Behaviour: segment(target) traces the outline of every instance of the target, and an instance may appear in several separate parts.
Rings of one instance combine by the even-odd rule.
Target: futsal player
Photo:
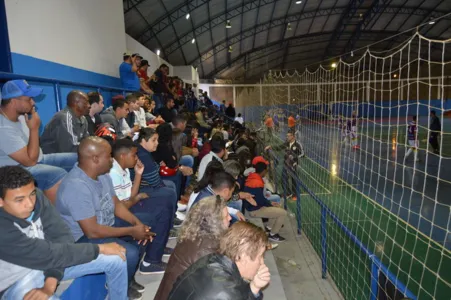
[[[408,138],[409,148],[405,155],[404,162],[413,151],[414,154],[414,159],[415,161],[419,161],[418,157],[418,153],[419,141],[417,137],[417,116],[412,116],[412,121],[409,122],[408,127],[408,133],[407,131]]]
[[[360,149],[360,146],[358,145],[357,138],[357,115],[356,111],[353,111],[352,114],[351,119],[348,119],[347,124],[347,130],[349,134],[349,136],[351,140],[351,145],[354,150],[359,149]]]

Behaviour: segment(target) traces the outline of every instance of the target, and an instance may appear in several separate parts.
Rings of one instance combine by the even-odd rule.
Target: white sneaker
[[[276,243],[270,243],[267,248],[267,250],[272,250],[278,247],[280,245]]]
[[[177,207],[177,211],[182,212],[186,211],[187,207],[187,206],[186,204],[182,204],[179,202],[178,201]]]
[[[177,211],[176,214],[176,216],[179,220],[184,221],[186,217],[185,214],[179,211]]]

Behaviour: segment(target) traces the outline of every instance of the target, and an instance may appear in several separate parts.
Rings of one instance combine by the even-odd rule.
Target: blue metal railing
[[[126,92],[136,92],[136,91],[124,89],[120,87],[107,86],[103,85],[82,83],[80,82],[76,82],[51,78],[40,77],[30,76],[18,74],[4,72],[0,72],[0,81],[14,80],[19,79],[23,79],[32,82],[44,83],[53,85],[55,96],[55,103],[57,111],[61,110],[62,105],[61,98],[61,93],[60,86],[72,86],[79,87],[92,88],[98,91],[99,93],[103,91],[117,91],[121,93],[125,96]]]
[[[296,184],[296,195],[298,200],[296,202],[296,214],[298,235],[301,233],[301,200],[300,187],[302,187],[315,201],[321,208],[321,250],[322,276],[325,280],[327,277],[327,219],[329,216],[335,224],[351,239],[369,259],[371,262],[371,279],[369,300],[377,300],[379,275],[382,272],[394,286],[405,296],[413,300],[417,300],[417,296],[415,295],[401,282],[397,278],[382,262],[379,258],[362,243],[343,223],[331,209],[312,191],[301,181],[295,173],[290,170],[286,170],[282,164],[282,186],[284,195],[287,195],[287,184],[289,184],[288,177],[289,175]],[[275,182],[277,182],[277,172],[279,164],[279,160],[273,152],[270,152],[270,156],[275,165]],[[286,210],[286,200],[284,206]]]

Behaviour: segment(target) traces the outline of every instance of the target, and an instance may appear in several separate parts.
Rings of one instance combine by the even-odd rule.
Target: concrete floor
[[[270,300],[296,300],[300,299],[307,300],[330,300],[343,299],[335,285],[331,279],[321,279],[321,263],[317,255],[305,235],[298,236],[296,232],[296,223],[294,218],[288,217],[287,222],[280,234],[288,239],[285,242],[280,244],[278,248],[267,252],[265,258],[265,262],[269,268],[271,273],[271,283],[264,291],[264,298]],[[163,275],[144,276],[137,273],[136,280],[147,287],[143,299],[149,300],[154,298]],[[257,219],[250,220],[257,224],[262,225],[261,220]],[[170,247],[175,247],[175,239],[169,242]]]

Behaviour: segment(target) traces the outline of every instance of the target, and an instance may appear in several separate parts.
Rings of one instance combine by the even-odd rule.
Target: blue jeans
[[[100,254],[97,258],[91,262],[71,267],[65,269],[63,280],[69,280],[92,274],[105,273],[106,275],[106,279],[109,290],[109,299],[114,300],[123,300],[127,299],[127,273],[126,262],[122,260],[119,256],[113,255],[104,255]],[[1,300],[11,300],[22,299],[30,290],[43,287],[45,278],[43,271],[37,270],[33,270],[9,288],[6,291]],[[59,299],[58,296],[53,296],[49,299]]]
[[[168,229],[169,225],[167,220],[164,219],[164,214],[160,210],[160,214],[154,215],[147,213],[136,213],[135,215],[142,223],[151,227],[151,231],[156,233],[159,237],[154,247],[153,244],[155,241],[144,246],[138,244],[131,236],[127,236],[118,238],[108,238],[90,239],[85,236],[81,237],[76,243],[87,243],[102,244],[115,242],[126,248],[127,271],[129,284],[134,277],[140,260],[140,258],[142,253],[146,252],[145,261],[151,263],[160,263],[162,257],[165,245],[161,245],[161,243],[168,234]],[[127,227],[131,226],[130,224],[117,218],[114,227]]]
[[[182,186],[183,174],[179,171],[177,171],[176,175],[172,176],[161,177],[165,179],[165,181],[169,181],[173,183],[176,189],[177,197],[177,202],[181,195],[182,190]]]
[[[228,207],[234,208],[241,212],[242,210],[243,200],[240,200],[236,201],[228,201],[227,204]],[[238,221],[239,220],[237,216],[235,215],[230,214],[231,218],[232,218],[230,224],[231,225]]]
[[[67,173],[71,170],[77,161],[78,157],[77,153],[57,153],[53,154],[44,154],[42,160],[34,166],[25,168],[33,175],[38,187],[42,190],[47,190],[51,188],[61,180],[62,180]]]
[[[153,187],[141,187],[140,190],[141,193],[147,193],[150,197],[139,202],[142,206],[144,211],[148,211],[156,209],[156,207],[165,208],[172,212],[171,217],[170,223],[172,228],[173,221],[177,210],[177,204],[178,200],[177,195],[177,191],[175,185],[172,181],[163,180],[164,186],[155,188]]]
[[[190,155],[185,155],[181,157],[179,163],[180,165],[188,167],[193,168],[194,164],[194,157]],[[191,178],[191,176],[187,176],[186,179],[185,187],[189,186]]]
[[[275,194],[268,193],[271,195],[267,197],[266,196],[265,194],[266,199],[272,202],[275,202],[280,203],[281,199],[279,195]]]
[[[155,106],[156,104],[154,111],[159,112],[159,110],[163,105],[164,100],[164,96],[160,94],[153,94],[152,98],[155,102]]]

